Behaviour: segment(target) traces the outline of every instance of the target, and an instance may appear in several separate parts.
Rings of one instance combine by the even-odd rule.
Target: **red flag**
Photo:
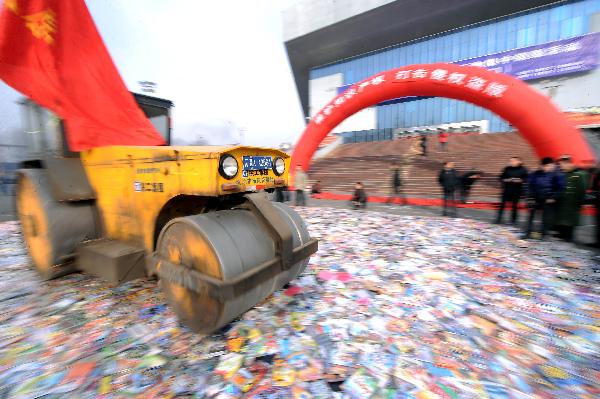
[[[83,0],[5,0],[0,16],[0,77],[6,83],[41,105],[53,111],[65,120],[68,142],[71,150],[78,151],[105,145],[164,145],[164,140],[145,116],[124,84],[95,26]]]

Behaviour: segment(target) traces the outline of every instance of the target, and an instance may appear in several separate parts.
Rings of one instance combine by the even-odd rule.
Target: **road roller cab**
[[[82,271],[98,276],[113,285],[144,276],[157,276],[169,303],[181,320],[195,331],[207,333],[220,328],[296,277],[305,267],[311,254],[317,250],[317,242],[311,238],[301,217],[286,205],[270,202],[264,192],[288,185],[289,155],[278,150],[244,146],[170,147],[107,146],[76,153],[65,151],[47,151],[20,171],[17,186],[17,208],[23,231],[34,265],[44,279],[55,278],[74,271]]]

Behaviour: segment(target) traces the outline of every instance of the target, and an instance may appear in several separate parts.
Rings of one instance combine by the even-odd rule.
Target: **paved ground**
[[[600,398],[600,331],[600,290],[590,252],[559,242],[522,242],[513,228],[466,219],[394,215],[386,212],[364,212],[313,206],[298,208],[312,236],[319,239],[319,248],[300,277],[221,330],[207,336],[196,335],[180,324],[154,279],[138,279],[114,288],[91,276],[77,273],[48,282],[39,281],[24,249],[17,222],[0,223],[0,399],[171,398],[376,398]],[[392,208],[389,212],[422,212],[428,209]]]
[[[397,205],[388,205],[377,203],[369,203],[367,207],[367,211],[372,211],[383,212],[402,215],[421,216],[440,216],[442,211],[440,207],[401,206]],[[592,243],[594,239],[595,227],[593,217],[589,216],[583,216],[582,225],[576,230],[575,241],[580,245],[584,245]],[[493,222],[496,215],[496,211],[462,208],[458,210],[458,217]],[[313,207],[349,208],[349,204],[345,201],[329,200],[321,200],[309,198],[307,206]],[[519,213],[519,226],[524,226],[527,219],[527,213],[523,211]],[[505,212],[505,220],[508,220],[509,215]]]
[[[15,220],[14,200],[13,196],[4,195],[3,193],[0,193],[0,222],[4,221]]]
[[[369,203],[366,211],[373,211],[384,212],[393,214],[419,216],[437,216],[441,215],[441,208],[433,206],[410,206],[388,205],[377,203]],[[594,241],[595,227],[593,217],[589,216],[583,216],[582,224],[576,231],[575,241],[580,245],[590,244]],[[16,219],[14,207],[14,197],[0,194],[0,221],[7,221]],[[495,217],[495,211],[461,208],[458,213],[459,217],[484,221],[493,221]],[[330,200],[319,200],[308,197],[308,206],[315,207],[348,208],[348,202],[344,201]],[[521,227],[526,223],[527,213],[522,211],[519,214],[519,223]],[[505,213],[506,220],[508,220],[508,213]]]

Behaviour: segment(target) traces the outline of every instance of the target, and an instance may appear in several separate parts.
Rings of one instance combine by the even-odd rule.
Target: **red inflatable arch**
[[[513,77],[477,67],[442,63],[411,65],[377,74],[352,86],[334,99],[313,117],[295,147],[292,157],[292,171],[299,164],[304,171],[309,169],[311,159],[319,144],[331,130],[348,117],[365,108],[387,100],[409,96],[434,96],[451,98],[468,102],[491,110],[514,126],[533,147],[539,157],[549,156],[557,157],[563,154],[570,154],[579,165],[592,165],[595,161],[595,157],[582,134],[560,111],[549,99],[520,80]]]

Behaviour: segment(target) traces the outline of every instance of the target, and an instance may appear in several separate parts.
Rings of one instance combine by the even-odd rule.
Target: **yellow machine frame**
[[[100,215],[104,237],[123,241],[142,246],[149,252],[153,251],[158,233],[167,221],[177,214],[177,207],[187,207],[192,202],[194,207],[214,207],[219,206],[213,201],[229,194],[281,187],[288,185],[288,172],[290,165],[290,156],[282,151],[247,146],[225,147],[206,146],[202,147],[149,147],[111,146],[93,149],[80,154],[88,179],[96,194],[96,202]],[[242,156],[264,156],[281,157],[285,163],[285,172],[279,177],[271,170],[263,175],[242,177]],[[238,163],[238,173],[233,179],[226,179],[219,174],[219,160],[225,153],[233,156]],[[192,201],[186,201],[186,196],[195,196]],[[181,215],[191,213],[187,209],[181,211]],[[198,201],[201,196],[206,201]]]

